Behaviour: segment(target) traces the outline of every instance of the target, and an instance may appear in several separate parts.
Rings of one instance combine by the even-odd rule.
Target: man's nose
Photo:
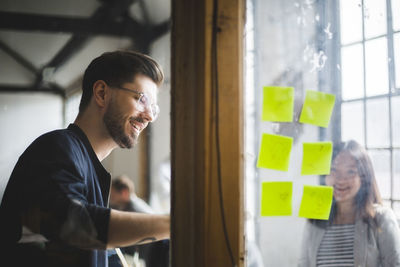
[[[153,122],[154,120],[154,116],[152,110],[150,106],[143,106],[143,112],[142,110],[143,118],[148,122]]]

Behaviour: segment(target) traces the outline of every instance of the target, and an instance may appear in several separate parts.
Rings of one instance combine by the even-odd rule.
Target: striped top
[[[317,253],[317,267],[354,267],[354,242],[355,224],[345,224],[343,225],[332,225],[328,227],[325,233]]]

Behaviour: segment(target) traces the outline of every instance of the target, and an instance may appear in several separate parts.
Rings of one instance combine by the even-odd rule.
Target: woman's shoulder
[[[379,224],[384,224],[390,222],[397,224],[397,220],[395,215],[393,211],[390,207],[385,206],[381,204],[374,204],[375,216],[376,222]]]

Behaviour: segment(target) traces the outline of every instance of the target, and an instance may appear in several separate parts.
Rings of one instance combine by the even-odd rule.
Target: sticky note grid
[[[257,167],[281,171],[288,171],[289,167],[290,155],[293,144],[293,137],[264,133],[261,138],[259,154],[257,162]],[[294,95],[294,87],[266,86],[263,89],[262,121],[281,122],[293,122]],[[292,215],[292,205],[293,183],[289,181],[275,181],[273,182],[263,182],[261,190],[261,216],[288,216]],[[304,101],[299,120],[300,123],[309,124],[325,128],[329,126],[335,102],[335,95],[317,91],[307,90]],[[327,220],[330,214],[333,196],[333,188],[328,186],[318,186],[304,185],[303,192],[298,216],[312,219]],[[330,173],[333,146],[331,142],[310,142],[308,143],[303,143],[303,153],[301,169],[301,175],[325,175]]]

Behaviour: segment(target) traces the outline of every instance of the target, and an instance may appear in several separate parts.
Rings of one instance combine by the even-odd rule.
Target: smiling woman
[[[343,142],[334,147],[333,159],[331,173],[325,177],[326,184],[334,188],[334,198],[329,221],[309,220],[306,226],[303,238],[302,252],[299,266],[400,266],[400,234],[398,225],[392,210],[383,206],[377,185],[371,161],[365,149],[354,140]]]

